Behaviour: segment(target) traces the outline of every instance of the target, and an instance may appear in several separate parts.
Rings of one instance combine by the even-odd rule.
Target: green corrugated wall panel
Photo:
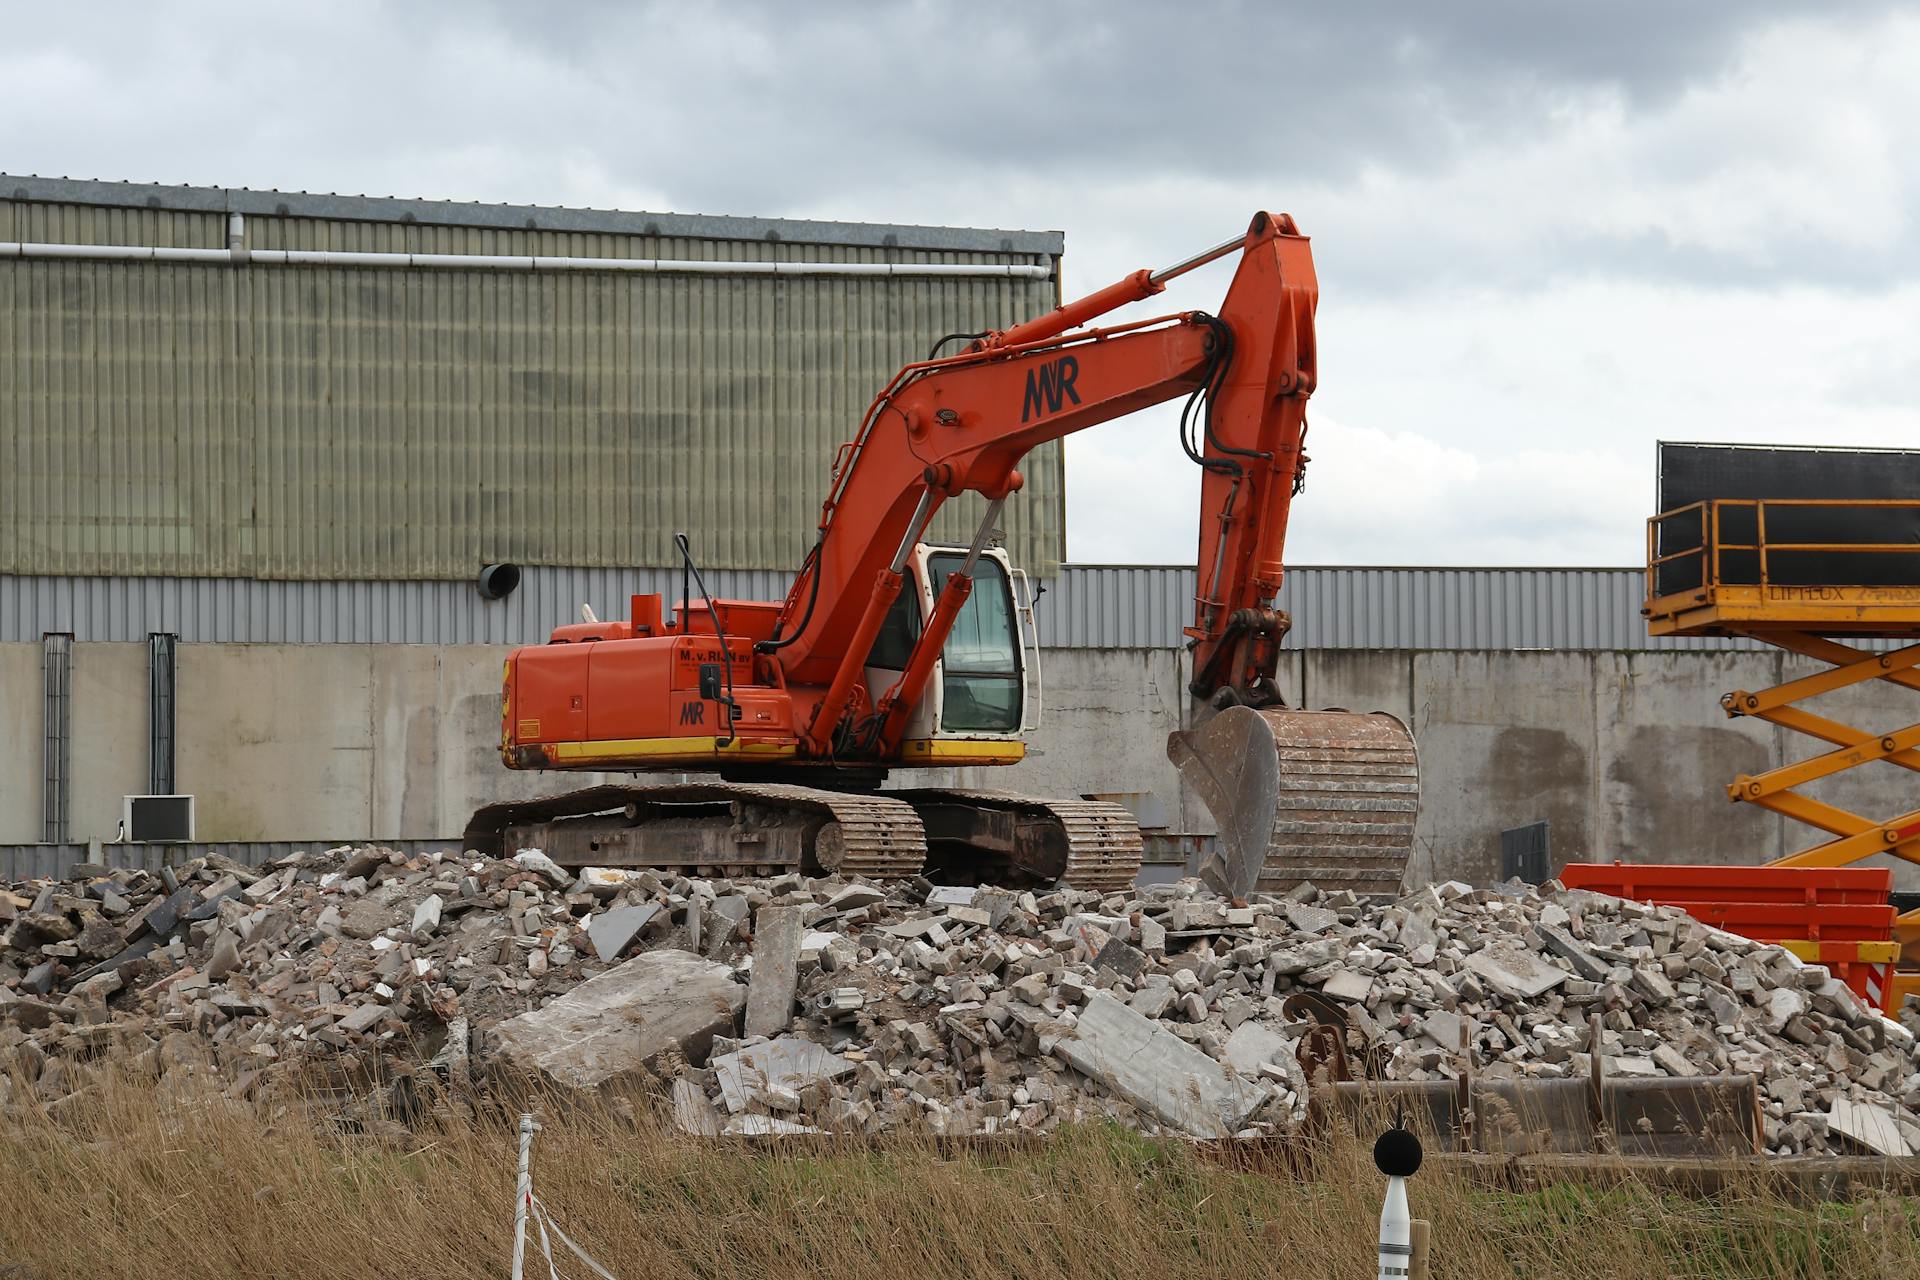
[[[669,563],[673,531],[688,530],[703,563],[732,568],[791,567],[809,543],[832,456],[889,375],[946,331],[1004,325],[1052,307],[1051,280],[717,277],[336,268],[232,268],[184,264],[0,261],[0,501],[0,572],[316,578],[463,578],[486,560],[587,567]],[[872,261],[1036,261],[930,251],[254,217],[247,222],[253,248]],[[0,239],[224,246],[224,215],[40,204],[0,201]],[[1009,505],[1004,525],[1019,560],[1046,571],[1064,551],[1060,448],[1051,445],[1026,460],[1027,490]],[[965,501],[942,515],[935,535],[957,541],[969,536],[980,505]]]
[[[0,241],[77,244],[126,244],[189,248],[225,248],[227,243],[227,221],[224,214],[154,208],[104,207],[19,200],[0,200]]]

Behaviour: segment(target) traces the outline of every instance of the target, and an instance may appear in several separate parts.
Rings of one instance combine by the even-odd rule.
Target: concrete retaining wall
[[[1414,878],[1483,881],[1498,876],[1498,831],[1542,818],[1551,822],[1555,861],[1600,859],[1757,863],[1812,842],[1811,831],[1722,799],[1731,778],[1810,753],[1806,744],[1759,722],[1724,719],[1716,702],[1722,691],[1765,687],[1802,670],[1775,653],[1321,651],[1287,655],[1281,688],[1305,705],[1393,711],[1414,725],[1425,776]],[[497,764],[497,692],[504,649],[490,646],[356,645],[181,645],[178,651],[177,781],[198,798],[199,838],[211,841],[454,838],[477,803],[600,782],[602,777],[513,774]],[[902,779],[1117,798],[1149,825],[1196,836],[1211,832],[1210,816],[1182,787],[1164,755],[1164,739],[1186,712],[1184,655],[1177,651],[1049,651],[1044,724],[1022,766]],[[75,644],[72,839],[111,839],[123,795],[146,789],[145,645]],[[40,647],[0,644],[0,845],[40,837]],[[1920,776],[1878,765],[1814,794],[1877,818],[1920,808]],[[1865,689],[1827,697],[1826,714],[1879,731],[1920,720],[1902,691]],[[1902,864],[1902,884],[1920,885],[1915,869]]]

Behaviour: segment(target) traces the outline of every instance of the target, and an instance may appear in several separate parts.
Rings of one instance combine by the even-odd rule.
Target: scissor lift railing
[[[1920,642],[1876,653],[1838,642],[1837,636],[1920,641],[1920,543],[1878,540],[1770,539],[1767,524],[1807,526],[1809,516],[1837,516],[1842,526],[1863,530],[1920,512],[1920,500],[1711,499],[1670,510],[1648,521],[1646,619],[1655,636],[1743,636],[1828,664],[1830,668],[1758,691],[1734,690],[1720,699],[1727,715],[1755,717],[1829,745],[1819,754],[1729,783],[1727,795],[1825,831],[1827,838],[1771,864],[1776,867],[1837,868],[1883,852],[1920,864],[1920,808],[1876,819],[1803,794],[1795,788],[1878,762],[1920,773],[1920,723],[1867,731],[1810,711],[1801,703],[1824,693],[1877,681],[1920,692]],[[1893,930],[1908,965],[1920,964],[1920,910],[1898,917]],[[1810,581],[1810,571],[1858,563],[1862,568],[1838,582]],[[1907,991],[1920,991],[1920,968],[1895,977],[1891,1006]]]

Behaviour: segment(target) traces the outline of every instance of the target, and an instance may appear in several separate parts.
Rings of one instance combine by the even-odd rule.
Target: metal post
[[[991,500],[977,529],[959,572],[971,578],[978,558],[989,539],[1000,533],[995,527],[1004,506],[1005,498],[996,498]]]
[[[523,1254],[532,1192],[530,1172],[530,1152],[533,1135],[538,1127],[532,1115],[524,1113],[520,1116],[518,1168],[514,1220],[514,1242],[511,1269],[512,1280],[522,1280],[523,1268]]]
[[[46,633],[43,637],[43,792],[42,800],[43,840],[48,843],[64,843],[69,839],[70,821],[71,726],[71,669],[73,637],[71,633]]]
[[[148,792],[157,795],[175,794],[175,636],[167,633],[149,633],[149,742],[148,747],[149,769]]]

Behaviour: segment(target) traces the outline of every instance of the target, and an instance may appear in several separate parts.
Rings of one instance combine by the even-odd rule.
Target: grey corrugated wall
[[[1757,647],[1746,641],[1715,639],[1656,640],[1648,636],[1640,614],[1645,574],[1638,568],[1295,567],[1287,571],[1277,603],[1294,622],[1286,646],[1297,649],[1495,650],[1535,648],[1573,650],[1704,650]],[[1067,648],[1159,648],[1181,644],[1181,630],[1191,621],[1195,572],[1185,567],[1068,565],[1040,601],[1039,616],[1044,645]]]
[[[815,521],[833,455],[890,374],[948,332],[1004,326],[1055,306],[1054,279],[638,275],[0,259],[0,572],[367,580],[463,578],[486,562],[607,568],[664,559],[674,530],[691,531],[706,565],[757,570],[797,563]],[[806,224],[770,223],[756,240],[648,232],[640,214],[566,218],[528,208],[526,224],[460,226],[461,206],[438,206],[440,224],[389,217],[388,202],[286,197],[289,212],[247,215],[248,247],[766,261],[1057,264],[1058,235],[848,227],[822,229],[849,244],[788,239]],[[154,189],[157,209],[54,200],[41,182],[0,203],[0,241],[226,247],[227,216],[205,205],[249,193]],[[1029,484],[1003,526],[1024,564],[1049,569],[1064,553],[1061,451],[1054,443],[1022,464]],[[979,516],[969,500],[943,513],[938,536],[963,540]],[[746,220],[667,219],[666,227],[748,229]],[[74,183],[76,197],[107,200],[116,193]]]
[[[540,642],[557,624],[578,620],[580,603],[590,603],[602,617],[624,616],[630,593],[659,591],[677,600],[681,576],[674,570],[528,569],[519,590],[502,602],[483,602],[470,584],[438,582],[268,582],[228,579],[0,577],[0,641],[39,641],[45,631],[71,632],[81,641],[139,641],[150,632],[172,632],[185,642],[473,644]],[[1301,567],[1288,571],[1279,602],[1294,618],[1289,648],[1468,650],[1535,648],[1574,650],[1706,650],[1756,647],[1747,642],[1716,639],[1652,640],[1639,615],[1643,577],[1640,569],[1495,569]],[[1043,585],[1037,613],[1043,646],[1056,648],[1149,649],[1178,647],[1191,614],[1193,570],[1175,567],[1066,565]],[[712,570],[706,584],[719,597],[782,599],[790,573]]]

